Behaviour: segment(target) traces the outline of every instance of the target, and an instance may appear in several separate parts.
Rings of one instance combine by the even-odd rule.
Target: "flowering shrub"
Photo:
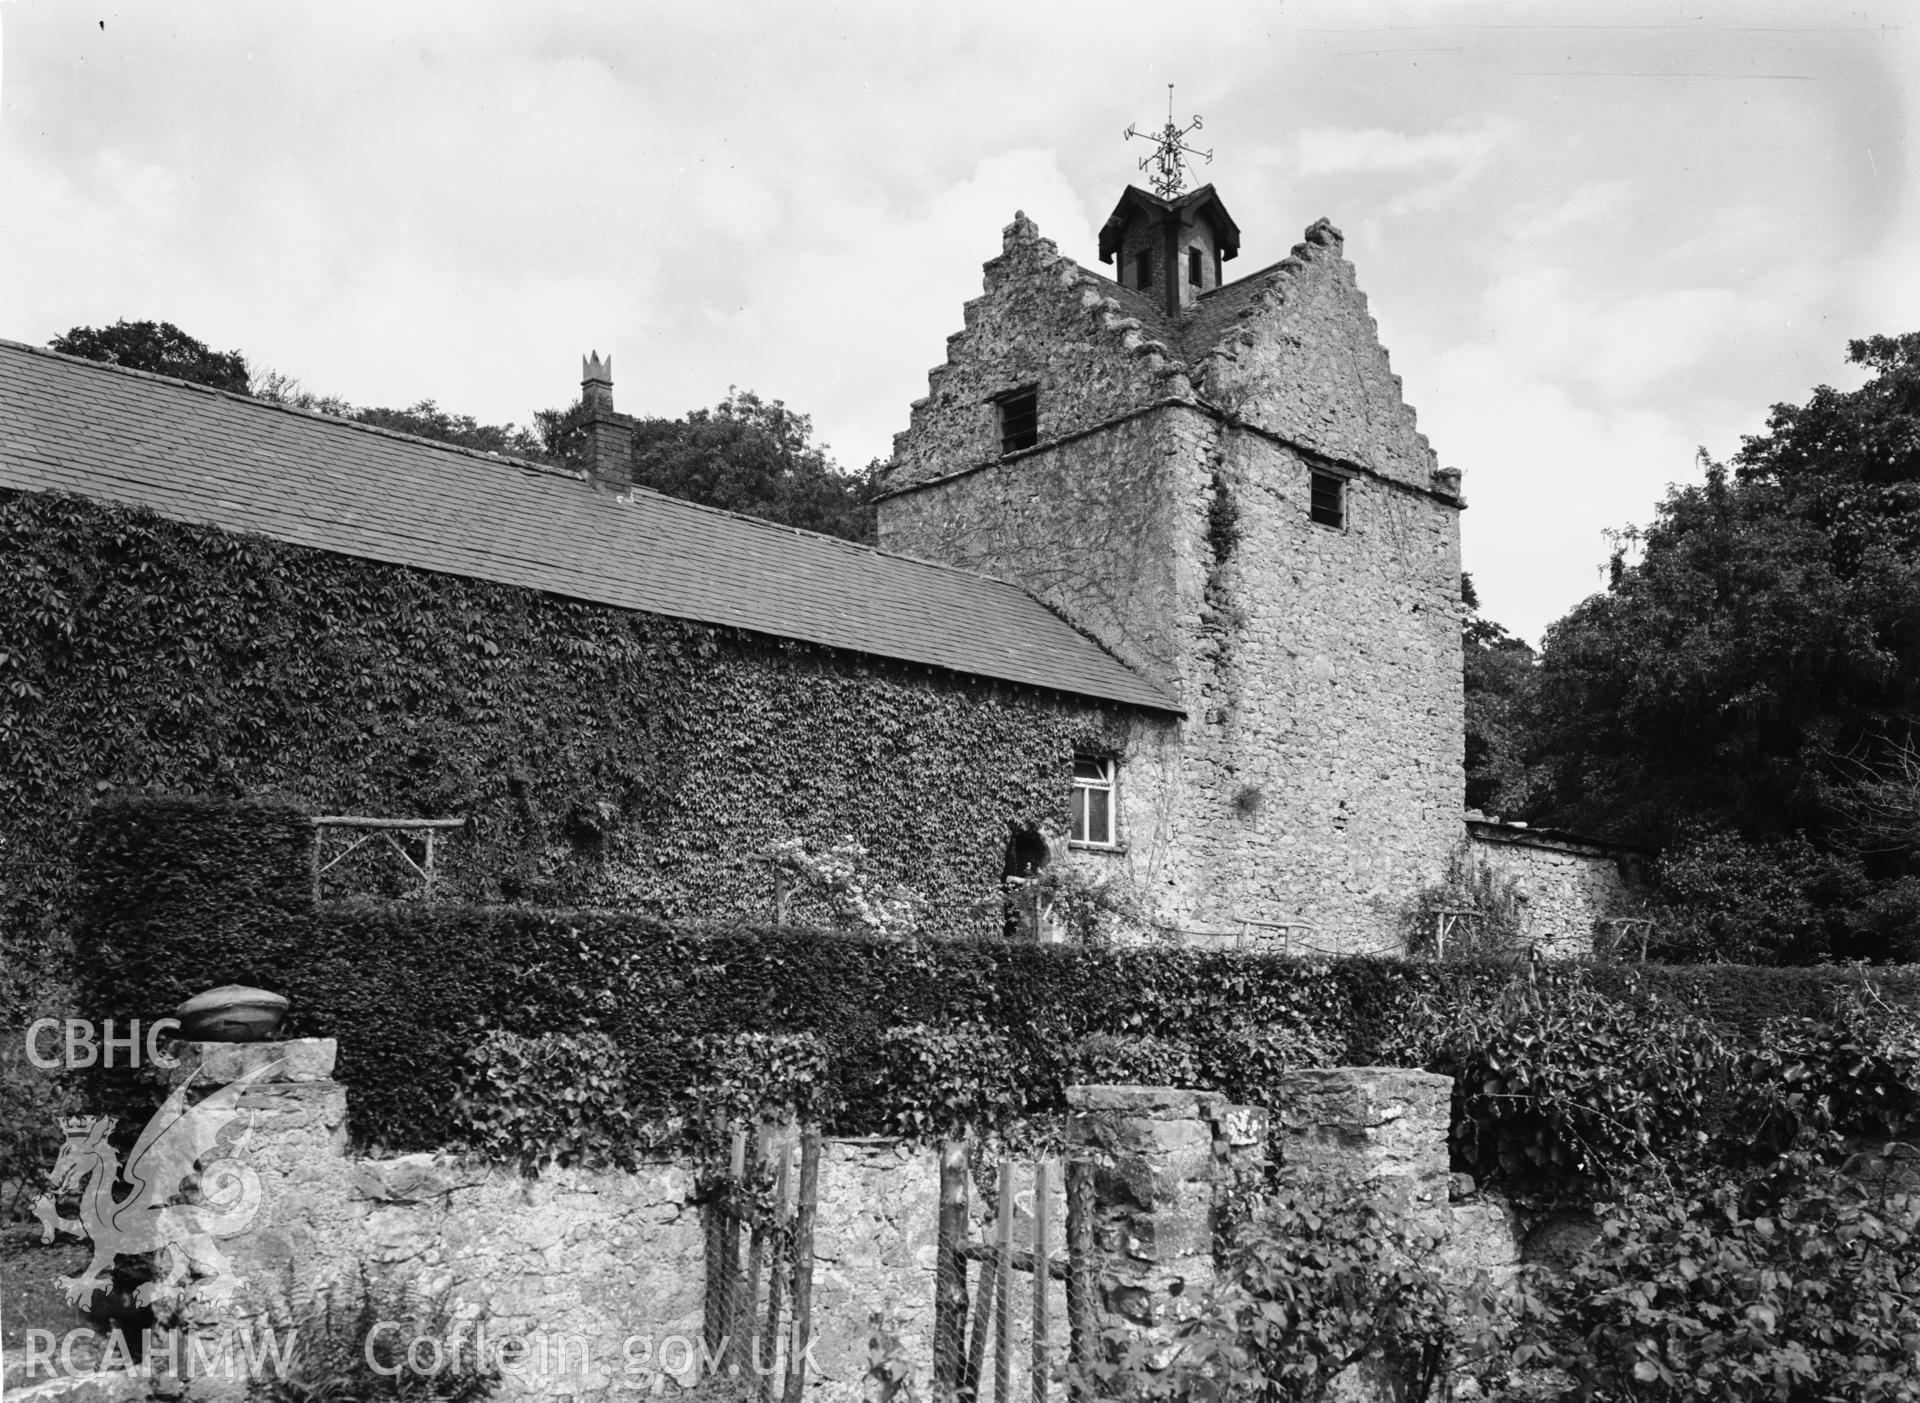
[[[1055,926],[1070,944],[1099,947],[1123,944],[1174,943],[1178,936],[1172,924],[1156,914],[1142,892],[1122,873],[1108,872],[1097,874],[1073,862],[1054,862],[1040,869],[1033,877],[1006,879],[1010,892],[1035,899],[1047,922]]]
[[[1517,878],[1501,875],[1466,842],[1451,854],[1444,879],[1417,892],[1400,914],[1406,952],[1413,956],[1434,956],[1442,912],[1470,912],[1475,914],[1459,919],[1440,955],[1449,960],[1496,958],[1525,951],[1530,937],[1528,914]]]
[[[821,897],[835,920],[881,936],[906,937],[916,933],[928,908],[924,897],[902,883],[883,884],[871,874],[871,856],[865,846],[849,837],[817,853],[801,838],[788,838],[772,844],[768,854],[775,863]]]

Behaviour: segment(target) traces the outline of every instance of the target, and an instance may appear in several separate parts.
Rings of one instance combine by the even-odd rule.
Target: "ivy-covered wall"
[[[441,885],[449,899],[633,910],[676,919],[765,920],[770,912],[770,877],[750,856],[784,837],[865,843],[877,878],[909,885],[930,900],[933,928],[948,934],[998,933],[1006,843],[1013,825],[1065,829],[1075,746],[1117,747],[1139,719],[1100,705],[465,579],[359,560],[63,496],[0,493],[0,802],[8,816],[0,866],[7,943],[18,951],[46,950],[69,903],[77,822],[97,800],[134,794],[279,795],[319,812],[466,818],[468,826],[441,849]]]
[[[1532,974],[1513,963],[1354,958],[1328,961],[1161,947],[1094,948],[1001,941],[915,941],[801,930],[681,925],[620,913],[423,903],[310,902],[304,815],[284,804],[162,800],[99,805],[80,830],[77,1013],[94,1020],[155,1019],[196,991],[227,983],[259,984],[291,999],[289,1034],[339,1039],[338,1077],[354,1094],[353,1134],[401,1150],[472,1142],[504,1157],[634,1152],[646,1126],[693,1114],[717,1090],[783,1082],[840,1134],[923,1133],[958,1120],[992,1128],[1063,1116],[1068,1084],[1119,1080],[1220,1089],[1236,1100],[1271,1105],[1279,1074],[1298,1065],[1426,1065],[1437,1051],[1513,1133],[1533,1133],[1512,1093],[1555,1097],[1586,1076],[1614,1133],[1633,1126],[1631,1096],[1676,1117],[1697,1112],[1713,1037],[1740,1048],[1770,1042],[1770,1019],[1819,1016],[1863,986],[1862,970],[1574,964]],[[1915,1007],[1920,970],[1876,970],[1874,998],[1890,1010]],[[1429,1037],[1435,1019],[1483,1020],[1467,1042]],[[109,1076],[88,1088],[95,1099],[111,1096]],[[1503,1085],[1469,1055],[1503,1070]]]

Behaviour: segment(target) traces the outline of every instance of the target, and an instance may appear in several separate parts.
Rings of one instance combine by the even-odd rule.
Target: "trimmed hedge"
[[[213,985],[235,983],[271,986],[313,941],[315,922],[311,867],[315,830],[304,808],[284,802],[174,797],[107,802],[99,806],[83,829],[76,860],[86,876],[79,895],[76,952],[84,975],[84,995],[115,1011],[141,1009],[143,1017],[159,1017],[187,997]]]
[[[1017,1113],[1057,1111],[1075,1047],[1096,1033],[1194,1047],[1226,1066],[1249,1028],[1283,1028],[1350,1065],[1377,1062],[1416,1002],[1487,1007],[1514,981],[1514,966],[1359,958],[1326,961],[1159,948],[1109,950],[988,942],[892,942],[798,929],[676,927],[638,915],[485,906],[378,904],[311,906],[310,824],[290,805],[170,799],[109,805],[96,812],[83,846],[81,1011],[91,1017],[159,1017],[191,992],[228,981],[263,985],[292,999],[289,1033],[340,1039],[339,1077],[352,1089],[355,1136],[396,1148],[431,1149],[463,1136],[452,1104],[468,1053],[488,1028],[523,1034],[598,1031],[625,1050],[640,1109],[666,1111],[684,1106],[699,1038],[750,1032],[812,1033],[827,1048],[838,1094],[837,1129],[877,1132],[888,1120],[874,1065],[883,1031],[907,1025],[979,1025],[1006,1037],[1021,1073]],[[1562,966],[1539,977],[1587,982],[1600,994],[1631,1001],[1667,993],[1704,1017],[1749,1034],[1770,1017],[1820,1014],[1853,972],[1730,967]],[[1876,971],[1883,991],[1920,1003],[1920,970]]]

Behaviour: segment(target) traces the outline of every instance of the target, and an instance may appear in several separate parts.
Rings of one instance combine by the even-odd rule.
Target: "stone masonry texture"
[[[1592,954],[1599,925],[1610,918],[1635,915],[1644,905],[1644,888],[1629,857],[1599,845],[1528,832],[1512,825],[1472,822],[1468,825],[1474,851],[1499,877],[1516,881],[1525,907],[1525,934],[1548,957],[1574,957]]]
[[[269,1321],[314,1323],[317,1310],[352,1303],[366,1284],[439,1303],[460,1325],[439,1325],[442,1349],[456,1336],[545,1341],[505,1378],[502,1397],[626,1398],[694,1380],[704,1315],[708,1243],[695,1165],[666,1158],[627,1171],[548,1168],[534,1176],[445,1153],[361,1158],[347,1148],[345,1091],[323,1079],[257,1082],[244,1093],[253,1124],[238,1154],[260,1179],[262,1208],[246,1231],[221,1242],[248,1285],[230,1306],[188,1300],[186,1327],[217,1337]],[[1094,1162],[1096,1251],[1108,1269],[1105,1308],[1135,1327],[1158,1330],[1211,1278],[1221,1211],[1235,1190],[1261,1182],[1271,1113],[1287,1180],[1364,1185],[1429,1221],[1452,1245],[1442,1262],[1457,1279],[1480,1269],[1509,1275],[1517,1258],[1510,1215],[1495,1204],[1448,1208],[1446,1079],[1395,1068],[1355,1068],[1294,1072],[1272,1110],[1229,1105],[1216,1093],[1145,1087],[1072,1088],[1074,1154]],[[869,1138],[823,1143],[814,1251],[814,1350],[807,1397],[826,1403],[862,1397],[869,1333],[877,1315],[899,1336],[922,1381],[930,1376],[940,1174],[933,1150]],[[189,1045],[179,1072],[278,1061],[292,1074],[311,1077],[332,1062],[332,1045],[316,1040],[238,1050]],[[976,1245],[996,1240],[990,1165],[982,1161],[969,1197],[968,1238]],[[1012,1240],[1018,1252],[1032,1245],[1033,1166],[1014,1164]],[[1067,1217],[1058,1164],[1050,1174],[1051,1256],[1063,1257]],[[1048,1314],[1056,1359],[1068,1337],[1063,1286],[1055,1281]],[[196,1401],[238,1397],[225,1381],[200,1378],[188,1390]],[[1030,1286],[1016,1282],[1017,1319],[1030,1314]]]
[[[1187,714],[1180,721],[1137,720],[1120,755],[1119,848],[1079,851],[1078,862],[1122,866],[1167,917],[1196,935],[1236,930],[1245,919],[1299,926],[1296,945],[1332,952],[1397,950],[1402,912],[1419,889],[1439,879],[1460,839],[1464,802],[1458,474],[1440,470],[1401,395],[1336,230],[1320,222],[1281,264],[1209,295],[1174,325],[1066,257],[1019,216],[1004,243],[897,445],[879,522],[886,548],[984,571],[1022,584],[1177,695]],[[1039,445],[1000,457],[995,394],[1029,383],[1039,388]],[[1345,523],[1337,528],[1309,520],[1313,473],[1342,482]]]

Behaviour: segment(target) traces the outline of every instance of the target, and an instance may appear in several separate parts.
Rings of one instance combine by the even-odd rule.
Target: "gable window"
[[[1037,387],[1027,387],[1004,394],[998,400],[1000,420],[1001,450],[1003,455],[1035,446],[1038,436]]]
[[[1112,756],[1076,754],[1073,766],[1073,788],[1070,842],[1112,847],[1115,842],[1114,806],[1116,761]]]
[[[1310,519],[1314,523],[1336,528],[1344,527],[1345,520],[1345,480],[1337,474],[1315,471],[1310,474]]]
[[[1150,251],[1142,249],[1135,253],[1135,287],[1143,290],[1149,288],[1152,282],[1152,259]]]
[[[1199,247],[1193,246],[1188,249],[1188,280],[1191,286],[1197,288],[1201,286],[1203,278],[1203,253]]]

